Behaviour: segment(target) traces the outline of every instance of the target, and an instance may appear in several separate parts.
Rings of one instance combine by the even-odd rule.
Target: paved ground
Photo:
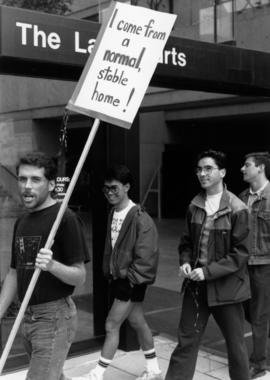
[[[183,225],[183,221],[175,220],[163,220],[157,223],[160,234],[160,264],[156,283],[148,289],[145,304],[146,317],[155,335],[155,344],[161,367],[165,375],[167,368],[170,355],[176,343],[176,334],[180,311],[180,301],[179,290],[181,285],[177,276],[178,268],[177,246]],[[195,376],[193,380],[225,380],[229,379],[227,365],[225,344],[222,336],[214,321],[210,318],[206,332],[203,339],[201,348],[198,359]],[[114,360],[107,372],[104,380],[122,380],[135,379],[143,369],[144,361],[142,353],[139,351],[126,352],[118,350]],[[66,361],[65,368],[66,374],[70,377],[84,374],[94,367],[99,355],[99,350],[89,354],[71,358]],[[25,379],[26,370],[7,374],[0,377],[6,380],[21,380]],[[246,327],[246,337],[247,345],[250,352],[251,344],[251,334],[248,324]],[[270,372],[267,375],[259,379],[270,379]]]
[[[107,370],[104,380],[133,380],[140,374],[144,366],[144,359],[141,351],[133,351],[128,353],[118,350],[113,361],[111,366]],[[227,362],[226,358],[209,353],[202,350],[199,353],[196,370],[193,380],[229,380]],[[87,373],[94,367],[99,355],[99,352],[95,352],[90,354],[68,359],[65,364],[65,373],[70,379],[74,376],[81,376]],[[167,369],[170,356],[175,344],[171,339],[163,336],[157,336],[155,339],[155,345],[160,364],[163,374],[165,374]],[[0,377],[4,380],[21,380],[25,379],[26,370],[10,374]],[[267,374],[259,379],[263,380],[270,380],[270,373],[267,373]]]

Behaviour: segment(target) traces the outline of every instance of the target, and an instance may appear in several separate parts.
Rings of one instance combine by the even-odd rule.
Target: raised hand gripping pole
[[[58,213],[49,235],[45,244],[44,248],[50,249],[53,244],[56,233],[60,224],[65,211],[67,207],[74,188],[93,141],[97,131],[100,123],[100,119],[95,119],[87,140],[76,167],[73,176],[71,180],[64,198],[59,209]],[[0,361],[0,376],[16,335],[27,307],[35,286],[41,271],[39,268],[36,268],[32,277],[18,313],[4,349]]]

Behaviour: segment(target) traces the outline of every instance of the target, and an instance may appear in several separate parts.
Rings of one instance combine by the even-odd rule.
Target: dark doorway
[[[163,156],[162,175],[162,214],[164,218],[174,218],[183,217],[190,201],[195,194],[200,190],[194,172],[194,168],[196,164],[196,158],[199,152],[209,148],[225,152],[227,156],[227,171],[225,182],[229,189],[237,195],[247,186],[242,180],[240,169],[243,164],[244,156],[247,152],[269,150],[270,146],[269,137],[269,116],[260,116],[245,118],[207,119],[194,122],[174,122],[167,125],[173,137],[174,144],[166,144]]]
[[[69,203],[69,207],[79,215],[83,222],[86,229],[86,233],[90,249],[90,262],[88,265],[88,272],[87,281],[83,288],[77,289],[74,297],[79,313],[80,325],[79,323],[76,339],[72,346],[74,352],[83,351],[100,344],[101,337],[104,333],[105,318],[107,314],[107,285],[101,271],[101,264],[106,226],[107,206],[103,195],[101,192],[102,176],[106,165],[107,155],[106,147],[107,145],[107,130],[102,126],[98,131],[95,137],[95,142],[91,147],[84,164]],[[67,136],[66,172],[66,176],[72,177],[77,164],[90,132],[91,127],[91,123],[88,118],[80,118],[78,122],[76,119],[71,121]]]

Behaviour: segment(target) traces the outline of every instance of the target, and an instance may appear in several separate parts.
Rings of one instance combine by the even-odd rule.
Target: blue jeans
[[[251,299],[245,302],[244,306],[245,308],[245,315],[247,320],[251,325],[252,330],[253,350],[250,357],[250,364],[259,369],[267,369],[267,350],[269,326],[270,310],[270,264],[264,265],[248,265],[250,279],[251,291]]]
[[[22,334],[25,348],[30,360],[29,370],[27,374],[26,380],[62,380],[66,379],[62,372],[64,363],[70,347],[75,335],[77,324],[77,313],[75,305],[70,296],[56,301],[30,306],[27,308],[22,325]]]

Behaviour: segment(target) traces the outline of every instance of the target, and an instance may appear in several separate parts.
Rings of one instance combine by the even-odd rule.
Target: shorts
[[[144,300],[146,290],[147,286],[146,284],[142,284],[131,286],[129,281],[126,277],[125,279],[120,279],[112,280],[111,285],[112,297],[122,301],[141,302]]]

